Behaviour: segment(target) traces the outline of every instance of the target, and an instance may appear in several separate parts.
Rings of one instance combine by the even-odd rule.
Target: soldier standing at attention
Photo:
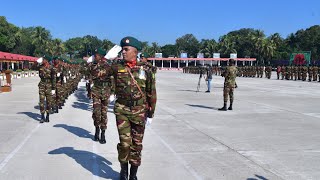
[[[317,81],[318,68],[315,64],[313,67],[313,81]]]
[[[93,83],[93,86],[91,90],[93,102],[93,112],[92,116],[94,123],[95,128],[95,132],[94,141],[98,141],[102,144],[106,144],[105,135],[105,131],[107,128],[107,120],[108,100],[110,96],[111,90],[111,76],[110,78],[111,70],[111,66],[108,65],[106,59],[103,57],[106,55],[106,51],[99,47],[95,52],[94,60],[90,72]],[[101,137],[99,137],[100,133],[101,129]]]
[[[45,56],[43,57],[38,59],[37,62],[39,65],[38,70],[39,68],[39,76],[41,80],[40,81],[38,85],[39,89],[39,102],[41,117],[40,123],[47,122],[49,122],[49,114],[51,113],[51,109],[53,102],[53,98],[51,97],[55,95],[55,85],[56,85],[54,72],[49,63],[51,61],[51,57]],[[44,116],[45,112],[46,114],[46,119]],[[45,100],[46,102],[46,107],[45,104]]]
[[[277,71],[276,69],[277,73],[277,79],[279,80],[280,77],[281,67],[279,64],[277,67]]]
[[[230,105],[228,109],[229,110],[233,110],[233,102],[234,98],[233,94],[236,82],[235,84],[235,82],[237,71],[237,69],[235,65],[235,60],[233,59],[229,59],[229,66],[226,68],[224,78],[225,76],[224,85],[223,95],[224,99],[224,106],[221,108],[217,110],[226,111],[227,111],[227,107],[228,95],[230,99]]]
[[[123,61],[121,63],[113,65],[112,68],[115,84],[115,92],[117,99],[115,103],[114,109],[120,142],[117,146],[118,152],[118,159],[121,165],[120,180],[128,180],[128,161],[131,165],[130,172],[130,180],[137,180],[137,172],[138,168],[141,164],[141,160],[142,142],[144,135],[145,126],[151,123],[154,115],[157,97],[156,94],[155,77],[154,77],[151,69],[143,62],[137,62],[138,51],[141,50],[141,42],[133,37],[126,37],[121,40],[120,44],[122,48]]]

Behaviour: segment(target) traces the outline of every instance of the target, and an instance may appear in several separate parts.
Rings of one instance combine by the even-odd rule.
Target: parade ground
[[[206,89],[205,80],[201,79],[200,92],[196,92],[199,78],[198,74],[186,74],[176,71],[159,71],[156,76],[157,80],[157,92],[158,98],[155,116],[151,125],[147,127],[143,143],[142,164],[138,172],[138,180],[276,180],[280,179],[289,180],[297,180],[320,179],[320,82],[276,80],[274,71],[271,79],[261,78],[236,78],[238,87],[235,91],[235,99],[232,111],[218,111],[223,105],[223,78],[219,76],[213,76],[211,93],[205,93]],[[107,144],[102,144],[93,141],[94,129],[92,117],[92,103],[86,98],[85,82],[80,82],[78,90],[68,98],[66,104],[58,114],[51,115],[49,123],[39,124],[40,116],[38,101],[38,87],[39,77],[29,77],[21,79],[14,79],[12,87],[13,91],[9,93],[0,93],[0,180],[50,180],[65,179],[69,180],[108,179],[119,179],[120,166],[117,157],[117,144],[119,140],[112,103],[109,105],[108,116],[109,121],[106,134]]]

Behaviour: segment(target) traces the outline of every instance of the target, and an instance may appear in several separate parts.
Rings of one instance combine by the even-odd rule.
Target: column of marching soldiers
[[[39,72],[40,81],[38,85],[39,89],[39,105],[41,116],[40,123],[49,122],[49,118],[50,114],[57,113],[64,105],[69,96],[76,90],[80,81],[82,77],[81,66],[78,62],[72,62],[62,58],[58,57],[51,57],[46,55],[36,61],[38,62],[31,68],[38,70]]]
[[[276,69],[277,79],[288,80],[294,80],[311,81],[316,81],[320,82],[320,67],[313,65],[307,66],[297,65],[293,65],[291,66],[278,66]],[[269,79],[271,78],[272,70],[272,66],[238,66],[237,68],[238,72],[237,73],[237,77],[248,77],[252,78],[256,77],[257,78],[261,78],[264,76]],[[216,75],[222,75],[224,71],[224,67],[214,66],[210,66],[204,67],[205,66],[198,67],[200,66],[196,67],[184,67],[183,69],[183,73],[200,74],[200,73],[208,71],[209,69]]]

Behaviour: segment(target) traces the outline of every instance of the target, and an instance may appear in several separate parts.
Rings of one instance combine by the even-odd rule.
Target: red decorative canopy
[[[36,57],[28,56],[17,54],[10,53],[6,52],[1,52],[0,50],[0,61],[4,60],[9,61],[24,61],[35,62],[38,58]]]

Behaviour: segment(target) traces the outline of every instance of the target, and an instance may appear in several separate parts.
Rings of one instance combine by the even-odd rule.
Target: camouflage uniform
[[[317,81],[318,68],[319,67],[315,66],[313,68],[313,81]]]
[[[64,98],[63,93],[63,69],[61,64],[58,64],[53,67],[55,73],[56,79],[56,95],[54,97],[55,104],[56,110],[56,112],[58,108],[61,109],[63,108],[61,107],[63,103]]]
[[[306,81],[308,68],[306,66],[302,66],[302,72],[301,77],[302,75],[302,81]]]
[[[228,95],[230,98],[230,105],[228,109],[231,110],[232,110],[232,108],[234,97],[233,95],[234,89],[236,85],[236,80],[235,82],[237,70],[236,66],[232,65],[227,67],[224,76],[225,77],[224,84],[223,94],[224,100],[224,106],[218,110],[226,110],[227,103],[228,99]]]
[[[298,77],[299,66],[298,68],[298,66],[294,66],[293,69],[294,80],[296,81]]]
[[[111,91],[111,77],[110,79],[111,68],[106,62],[105,60],[101,60],[101,61],[93,63],[91,69],[91,77],[94,85],[93,86],[91,91],[92,95],[93,103],[93,112],[92,116],[94,123],[94,127],[98,127],[102,130],[106,130],[107,129],[107,125],[108,119],[107,120],[108,101]]]
[[[281,69],[281,79],[284,80],[286,71],[286,67],[284,66],[282,66]]]
[[[144,134],[145,124],[146,117],[152,118],[154,114],[156,102],[156,95],[155,78],[151,68],[145,63],[141,62],[137,62],[136,66],[130,68],[123,63],[112,66],[112,69],[115,82],[115,92],[117,99],[115,103],[114,110],[116,116],[117,126],[119,134],[120,142],[117,146],[118,152],[118,160],[122,163],[127,163],[128,161],[135,166],[140,166],[141,162],[141,158],[142,142]],[[129,72],[130,70],[135,79],[132,79]],[[142,93],[139,91],[138,85],[141,89]],[[138,86],[134,84],[135,80]]]
[[[313,67],[310,65],[308,68],[308,78],[309,82],[311,82],[313,77]]]
[[[46,67],[44,64],[39,66],[39,76],[41,80],[40,81],[38,85],[39,89],[39,100],[40,112],[42,116],[42,120],[44,119],[43,117],[45,112],[47,113],[47,117],[46,121],[48,122],[49,114],[51,111],[52,105],[54,104],[51,90],[55,90],[56,86],[55,77],[54,71],[53,71],[52,67],[48,66]],[[46,107],[45,104],[45,100],[46,102]]]

